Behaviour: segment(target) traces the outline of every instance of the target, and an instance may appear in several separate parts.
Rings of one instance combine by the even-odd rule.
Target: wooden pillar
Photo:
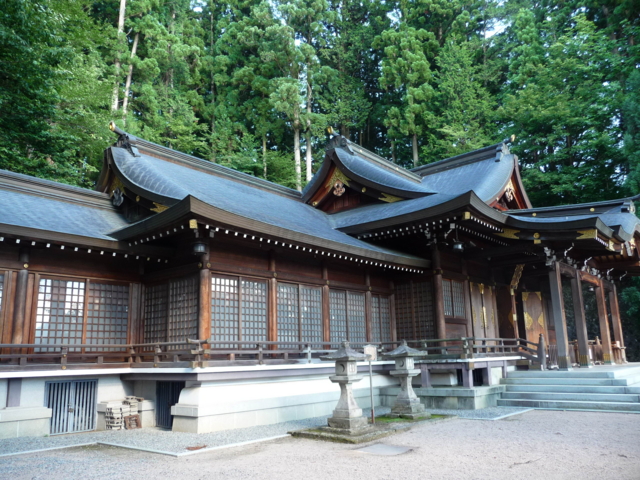
[[[325,263],[323,261],[322,270],[322,277],[325,283],[322,288],[322,315],[323,333],[324,341],[328,343],[325,345],[325,349],[329,349],[332,347],[329,345],[330,339],[330,292],[328,274],[328,270]]]
[[[273,276],[268,281],[267,287],[268,289],[267,296],[268,294],[267,325],[267,341],[277,341],[277,283],[276,260],[275,253],[272,249],[269,253],[269,270]],[[268,349],[277,349],[277,345],[271,345]]]
[[[584,310],[584,302],[582,290],[582,284],[579,273],[577,271],[576,274],[571,280],[571,286],[574,311],[575,324],[577,335],[579,355],[578,356],[579,366],[588,368],[593,367],[593,362],[589,355],[589,350],[585,311]]]
[[[562,288],[560,265],[559,262],[554,262],[552,268],[549,272],[549,280],[552,308],[552,313],[556,336],[556,342],[558,350],[558,366],[560,370],[571,370],[572,366],[569,351],[567,330]]]
[[[602,342],[603,361],[605,365],[609,365],[614,364],[613,359],[610,333],[606,307],[605,290],[600,279],[595,289],[596,299],[599,321],[600,331],[600,335]]]
[[[391,339],[393,342],[397,341],[397,326],[396,322],[395,299],[395,293],[393,293],[389,297],[390,314],[391,328]],[[390,289],[395,292],[395,286],[393,282],[390,282]]]
[[[438,249],[437,244],[433,244],[432,249],[433,282],[434,294],[435,318],[436,333],[436,337],[440,339],[446,339],[446,327],[444,310],[442,272],[440,256]],[[446,342],[442,342],[441,346],[446,346]]]
[[[20,249],[19,257],[19,261],[22,267],[18,272],[14,299],[13,322],[12,335],[11,344],[21,344],[28,340],[25,336],[25,322],[28,284],[29,270],[29,251],[26,247]]]
[[[200,261],[199,265],[200,269],[199,278],[199,312],[198,317],[199,321],[198,336],[200,340],[208,340],[211,336],[211,283],[209,246],[207,245],[205,253],[200,256]]]
[[[463,290],[463,294],[465,310],[465,317],[467,321],[467,325],[466,336],[469,337],[473,336],[473,328],[472,307],[470,293],[470,284],[469,280],[467,264],[466,260],[461,259],[462,265],[462,273],[465,277]]]
[[[372,342],[372,321],[373,317],[372,306],[372,297],[370,280],[370,276],[368,270],[365,276],[365,283],[368,289],[365,293],[365,320],[366,336],[367,342]]]
[[[510,287],[509,290],[510,291],[511,309],[512,320],[513,326],[514,338],[521,338],[519,334],[518,318],[517,313],[517,306],[515,292],[514,288]]]
[[[613,321],[614,339],[615,341],[619,342],[620,347],[622,348],[621,353],[623,363],[627,363],[625,349],[623,334],[622,330],[618,299],[617,292],[617,288],[614,283],[613,288],[609,293],[609,303],[611,311],[612,323]]]

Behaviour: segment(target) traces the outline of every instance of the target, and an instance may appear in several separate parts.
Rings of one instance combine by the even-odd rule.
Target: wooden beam
[[[571,370],[572,366],[569,351],[564,302],[562,288],[560,262],[553,262],[552,268],[549,272],[549,282],[552,305],[552,313],[556,336],[556,342],[558,350],[558,366],[560,370]]]
[[[436,336],[437,338],[446,339],[446,328],[444,308],[443,290],[441,261],[437,243],[434,243],[432,247],[432,262],[434,275],[433,279],[435,315]],[[446,342],[441,342],[441,346],[446,346]]]
[[[605,366],[613,364],[612,348],[611,343],[611,339],[607,315],[605,295],[605,291],[600,282],[599,282],[595,289],[596,300],[600,327],[600,335],[602,343],[603,358]]]
[[[571,285],[574,313],[575,324],[577,335],[579,355],[578,353],[578,361],[581,367],[593,368],[593,362],[589,355],[588,336],[586,324],[586,318],[584,308],[584,302],[582,290],[582,283],[579,275],[575,275],[571,280]]]
[[[619,308],[618,300],[617,291],[615,284],[613,284],[613,289],[609,293],[609,303],[611,311],[612,323],[613,321],[614,338],[616,342],[619,342],[619,344],[622,349],[622,359],[623,363],[628,363],[626,359],[625,347],[623,334],[622,330],[620,313]]]
[[[11,343],[18,344],[24,343],[29,339],[25,338],[24,339],[27,296],[29,273],[29,252],[28,248],[20,248],[19,259],[22,267],[17,274],[17,280],[14,298],[13,325],[12,334],[12,339]]]

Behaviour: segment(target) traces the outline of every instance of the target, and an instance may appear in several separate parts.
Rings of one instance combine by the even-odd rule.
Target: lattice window
[[[64,344],[81,343],[83,330],[85,283],[80,281],[73,281],[49,279],[40,279],[38,294],[36,317],[35,344]],[[35,352],[52,351],[54,349],[35,348]]]
[[[372,319],[371,323],[372,329],[372,342],[391,342],[391,324],[389,298],[381,295],[372,295]]]
[[[447,316],[453,316],[452,292],[451,281],[447,280],[443,280],[442,283],[443,287],[443,291],[444,315]]]
[[[244,278],[241,282],[242,308],[242,317],[241,321],[242,329],[242,339],[246,341],[267,341],[267,285],[265,281],[244,280]]]
[[[347,322],[346,295],[346,291],[330,290],[330,341],[335,344],[348,339]]]
[[[463,318],[466,317],[465,309],[464,296],[464,282],[452,281],[452,292],[453,314],[454,316]]]
[[[278,283],[277,298],[277,318],[278,340],[285,342],[295,342],[299,341],[300,332],[299,311],[299,289],[298,285]]]
[[[218,341],[222,340],[235,341],[239,340],[239,325],[238,321],[239,315],[238,278],[221,277],[213,276],[212,279],[212,337]],[[226,346],[216,345],[216,348],[229,348],[230,346]]]
[[[445,316],[464,318],[466,318],[464,300],[464,283],[455,280],[443,279],[443,296]]]
[[[322,289],[318,287],[309,287],[304,285],[300,287],[300,306],[301,312],[302,334],[301,341],[315,343],[320,343],[323,339],[322,314]]]
[[[87,311],[86,343],[111,345],[127,343],[129,285],[116,285],[91,282],[89,288]],[[90,349],[96,351],[100,349]],[[117,350],[108,350],[112,352]]]
[[[365,293],[359,293],[347,292],[348,331],[348,337],[351,342],[367,342],[366,333],[365,300]]]
[[[396,285],[395,295],[396,315],[396,331],[398,340],[409,340],[414,339],[412,296],[412,284],[408,283],[404,284]]]
[[[159,284],[161,285],[150,286],[145,289],[145,310],[144,333],[144,342],[148,343],[165,342],[167,337],[168,292],[168,284]]]
[[[381,332],[382,336],[381,341],[384,342],[392,342],[391,326],[390,301],[388,297],[384,296],[380,296],[380,314]]]
[[[434,305],[433,304],[433,291],[431,282],[413,283],[414,291],[414,306],[416,321],[417,339],[430,339],[435,338]]]
[[[198,309],[199,277],[189,277],[170,282],[169,286],[168,333],[168,337],[167,341],[171,342],[176,341],[184,341],[188,338],[194,339],[198,338]],[[179,349],[184,348],[183,346],[175,346],[174,348]]]

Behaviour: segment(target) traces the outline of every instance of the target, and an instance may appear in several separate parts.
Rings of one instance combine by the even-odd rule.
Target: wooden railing
[[[0,371],[77,369],[84,368],[140,368],[181,367],[191,368],[230,365],[244,365],[318,362],[319,357],[338,348],[340,343],[331,342],[237,341],[199,340],[187,339],[181,342],[168,342],[112,345],[76,344],[0,344]],[[419,340],[406,342],[413,347],[426,353],[424,360],[440,361],[507,356],[518,356],[538,362],[540,345],[523,339],[486,338],[463,337],[459,338]],[[357,349],[367,345],[375,345],[380,355],[397,347],[400,342],[350,342],[352,347]]]

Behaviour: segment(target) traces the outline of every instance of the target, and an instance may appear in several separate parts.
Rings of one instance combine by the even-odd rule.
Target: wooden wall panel
[[[507,286],[496,287],[497,316],[499,337],[504,338],[516,338],[516,330],[514,313],[512,298],[510,288]]]
[[[544,334],[547,340],[549,340],[546,329],[546,322],[541,292],[522,292],[522,298],[525,333],[525,337],[524,338],[532,342],[538,342],[540,334]]]

